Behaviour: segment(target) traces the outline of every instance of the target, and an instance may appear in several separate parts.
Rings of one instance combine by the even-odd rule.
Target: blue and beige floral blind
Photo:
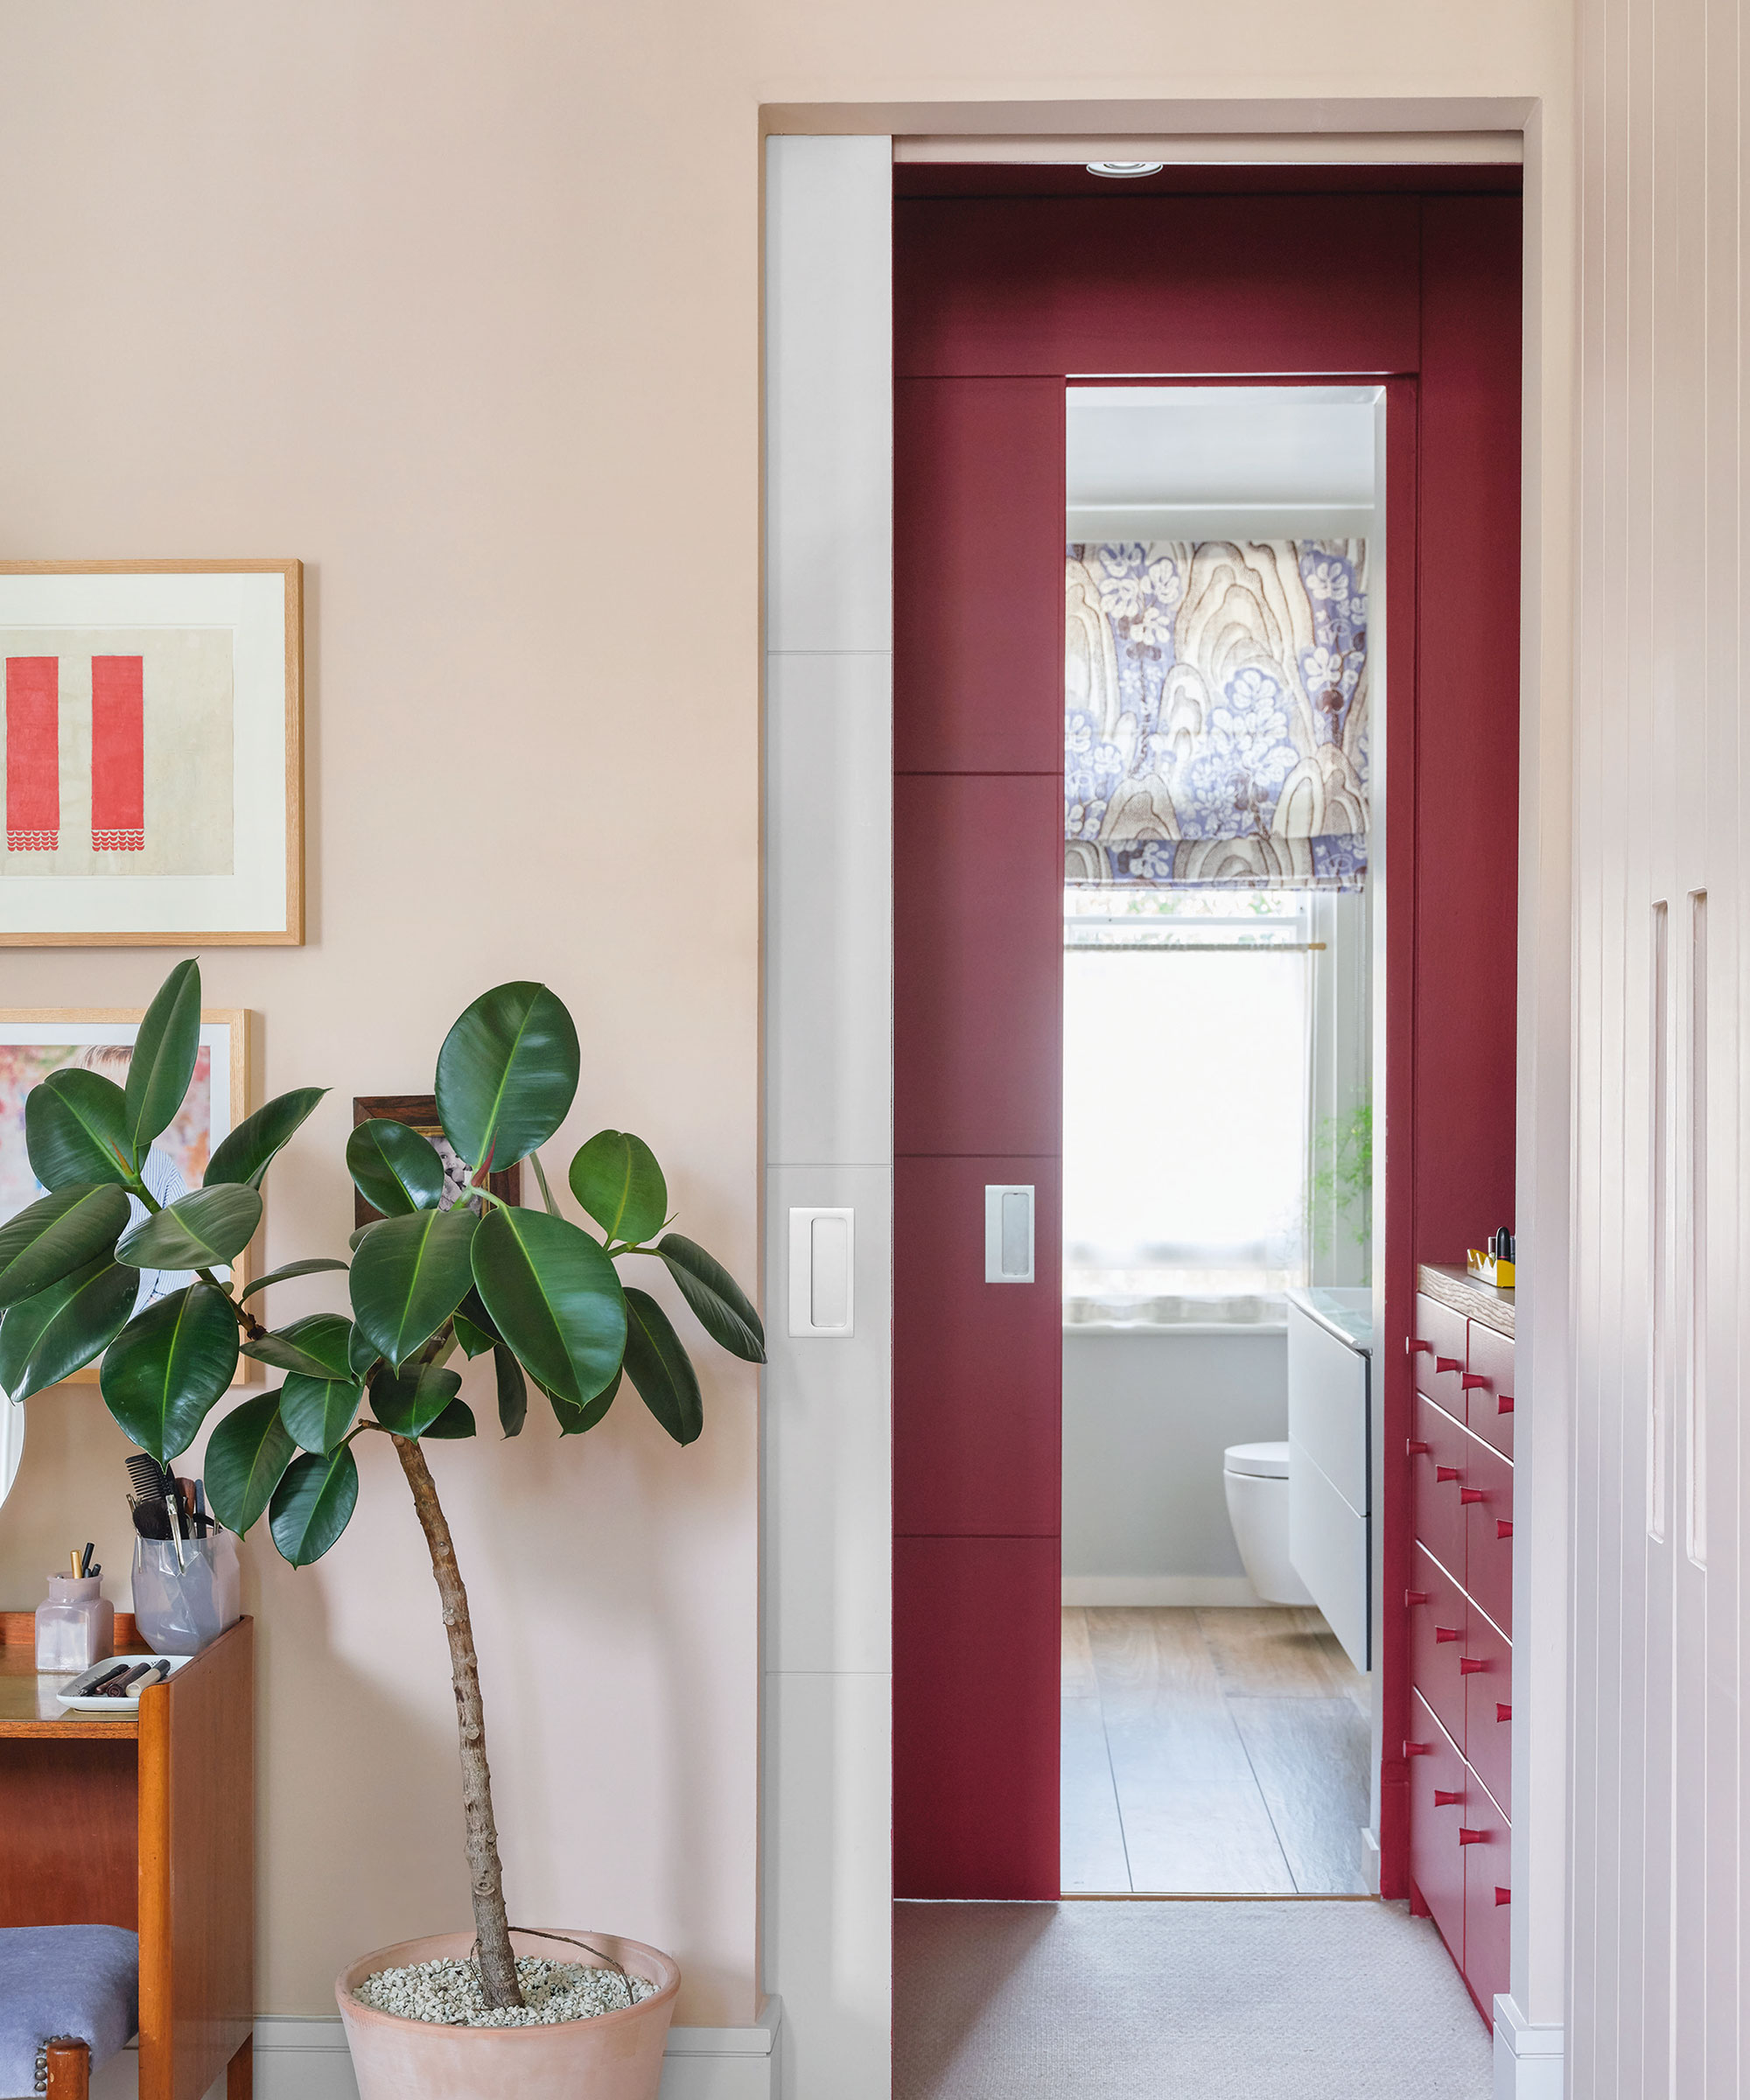
[[[1364,886],[1368,817],[1366,542],[1278,539],[1068,545],[1066,624],[1066,882],[1096,887],[1356,889]]]

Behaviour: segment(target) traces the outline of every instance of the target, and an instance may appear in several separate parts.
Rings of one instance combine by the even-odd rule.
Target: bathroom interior
[[[1380,767],[1370,764],[1368,602],[1383,610],[1382,410],[1376,388],[1071,385],[1068,404],[1063,1121],[1062,1889],[1066,1895],[1210,1894],[1362,1895],[1377,1888],[1377,1754],[1372,1643],[1379,1615],[1372,1522],[1376,1396],[1369,1384],[1377,1214],[1371,1146]]]

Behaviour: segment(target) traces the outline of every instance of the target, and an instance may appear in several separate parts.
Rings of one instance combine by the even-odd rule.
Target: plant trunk
[[[524,2003],[518,1983],[502,1889],[502,1875],[492,1802],[477,1660],[466,1592],[456,1560],[451,1533],[419,1442],[395,1435],[391,1438],[408,1480],[430,1555],[450,1648],[458,1718],[467,1855],[480,1965],[486,2004],[495,2008],[521,2006]]]

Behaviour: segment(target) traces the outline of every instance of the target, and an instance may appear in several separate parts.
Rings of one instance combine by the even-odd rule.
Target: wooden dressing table
[[[183,1669],[142,1695],[136,1718],[106,1718],[61,1709],[53,1694],[62,1677],[38,1678],[32,1613],[0,1613],[0,1927],[108,1923],[139,1933],[139,2100],[200,2100],[224,2070],[228,2100],[251,2096],[254,1926],[253,1620],[245,1617]],[[148,1653],[130,1614],[116,1613],[116,1654]]]

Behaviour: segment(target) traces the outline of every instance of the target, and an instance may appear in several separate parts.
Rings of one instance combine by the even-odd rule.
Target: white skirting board
[[[1096,1576],[1066,1576],[1061,1578],[1061,1601],[1064,1606],[1259,1606],[1263,1602],[1245,1576],[1102,1575]]]
[[[1494,2100],[1564,2100],[1564,2030],[1559,2024],[1535,2024],[1526,2020],[1509,1995],[1498,1993],[1494,2001]]]
[[[674,2027],[669,2032],[659,2100],[778,2100],[778,2056],[774,2047],[780,2016],[779,2002],[771,1998],[759,2024],[744,2028]],[[340,2020],[259,2015],[255,2026],[254,2082],[256,2100],[359,2100]],[[136,2100],[137,2056],[131,2046],[93,2076],[92,2100]],[[222,2076],[205,2100],[225,2100]]]

